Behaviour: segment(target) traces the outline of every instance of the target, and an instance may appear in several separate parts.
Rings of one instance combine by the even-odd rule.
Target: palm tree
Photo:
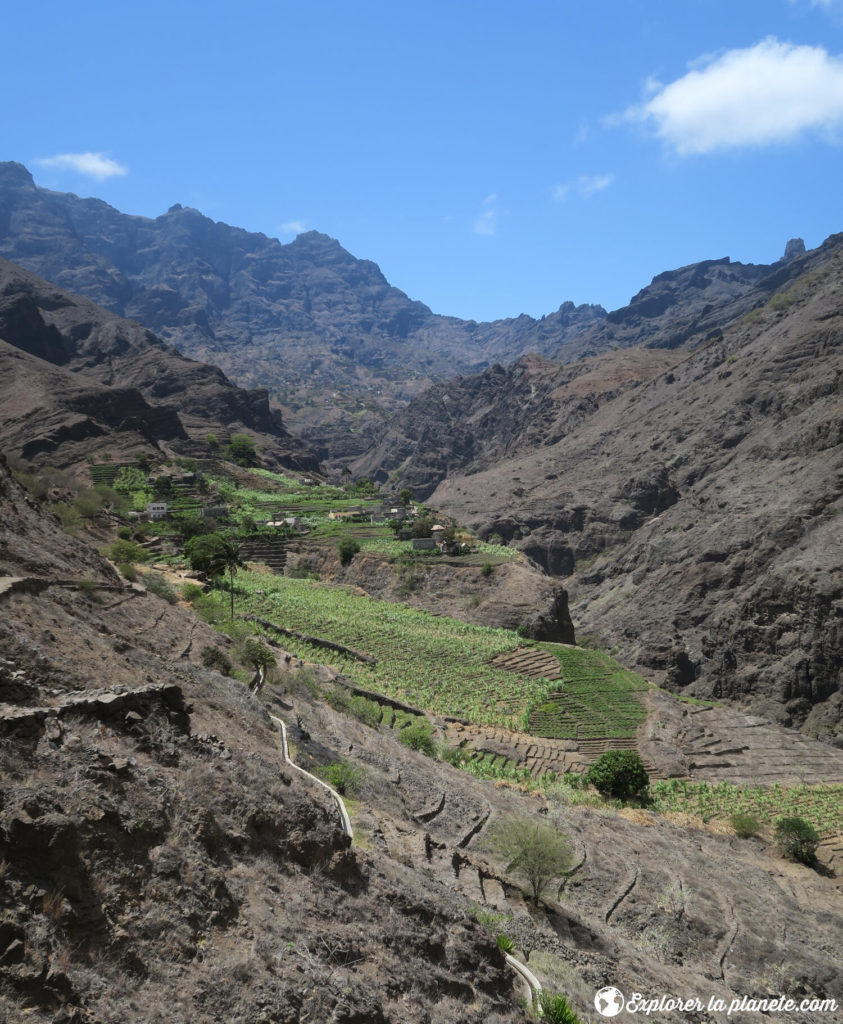
[[[230,603],[230,616],[232,623],[234,616],[234,578],[238,569],[244,565],[238,545],[232,540],[218,535],[213,535],[215,543],[208,554],[206,573],[213,578],[228,572],[229,577]]]

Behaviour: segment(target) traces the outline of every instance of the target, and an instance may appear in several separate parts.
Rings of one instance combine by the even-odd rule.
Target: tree
[[[490,838],[497,852],[507,863],[506,870],[515,872],[525,878],[530,887],[533,901],[537,904],[542,894],[552,880],[565,874],[573,864],[573,854],[569,838],[545,821],[529,818],[509,818],[490,828]]]
[[[586,781],[597,789],[605,797],[611,797],[624,801],[644,796],[649,786],[649,777],[640,756],[634,750],[609,750],[600,755],[586,774]]]
[[[257,465],[258,461],[254,440],[250,435],[239,433],[231,434],[230,442],[228,446],[228,455],[231,460],[239,465],[246,467]]]
[[[341,565],[345,566],[349,564],[356,553],[360,552],[360,544],[354,538],[346,536],[341,539],[339,546],[339,553]]]
[[[400,490],[399,495],[398,495],[400,503],[404,506],[408,506],[412,500],[412,492],[410,488],[404,488]]]
[[[276,664],[275,656],[260,640],[254,637],[247,637],[243,644],[242,653],[242,660],[254,668],[255,673],[248,688],[258,694],[262,691],[266,677],[266,671],[269,666]]]
[[[816,859],[816,850],[820,837],[812,825],[801,817],[784,817],[776,820],[775,825],[775,837],[777,842],[786,856],[792,859],[808,865],[813,864]]]
[[[241,558],[239,549],[235,542],[218,534],[204,534],[191,538],[185,545],[185,554],[193,569],[204,573],[212,579],[228,573],[230,588],[230,615],[232,622],[234,615],[234,578],[238,568],[244,564]]]
[[[412,530],[413,537],[418,538],[428,538],[432,536],[433,521],[430,516],[422,516],[417,519],[413,525]]]

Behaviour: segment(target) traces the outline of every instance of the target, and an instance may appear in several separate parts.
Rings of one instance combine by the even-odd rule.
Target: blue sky
[[[5,106],[0,137],[0,158],[22,161],[42,187],[102,198],[124,212],[155,217],[178,201],[222,221],[290,241],[302,228],[330,233],[356,256],[376,261],[390,282],[439,312],[478,320],[551,312],[567,299],[618,308],[660,271],[710,257],[769,263],[779,258],[789,237],[802,236],[810,249],[843,228],[841,178],[843,150],[843,0],[424,0],[274,0],[118,3],[32,1],[4,9]]]

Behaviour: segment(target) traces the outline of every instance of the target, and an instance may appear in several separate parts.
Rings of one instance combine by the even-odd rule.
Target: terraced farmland
[[[636,695],[649,685],[601,652],[550,644],[525,645],[512,631],[482,627],[405,606],[377,600],[313,581],[244,573],[238,575],[238,611],[351,648],[376,659],[375,666],[315,647],[302,640],[284,636],[283,646],[307,660],[328,662],[365,688],[377,690],[440,714],[457,716],[478,724],[524,730],[545,729],[536,735],[570,738],[631,737],[645,713]],[[226,596],[217,590],[215,599],[225,608]]]

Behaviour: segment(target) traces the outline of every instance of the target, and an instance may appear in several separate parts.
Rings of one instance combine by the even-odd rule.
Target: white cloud
[[[294,220],[280,224],[280,231],[283,233],[297,235],[302,233],[308,230],[307,223],[305,220]]]
[[[668,85],[659,87],[649,100],[627,112],[627,119],[654,123],[657,133],[680,155],[709,152],[718,149],[788,142],[809,131],[831,136],[843,123],[843,60],[828,54],[822,47],[799,46],[769,37],[751,48],[727,51]]]
[[[87,153],[65,153],[35,160],[38,165],[49,168],[68,169],[100,181],[116,176],[122,176],[128,174],[128,168],[101,153],[85,152]]]
[[[496,234],[498,213],[497,204],[498,195],[494,194],[487,195],[483,202],[483,209],[475,218],[473,226],[474,233],[489,236]]]
[[[602,174],[604,175],[586,176],[581,176],[578,183],[580,193],[583,197],[587,198],[594,194],[605,190],[614,182],[614,175],[610,174]]]
[[[553,189],[552,197],[554,202],[566,202],[574,189],[582,199],[588,199],[593,195],[606,189],[614,182],[615,178],[613,174],[603,174],[601,175],[582,175],[576,181],[557,185]]]

